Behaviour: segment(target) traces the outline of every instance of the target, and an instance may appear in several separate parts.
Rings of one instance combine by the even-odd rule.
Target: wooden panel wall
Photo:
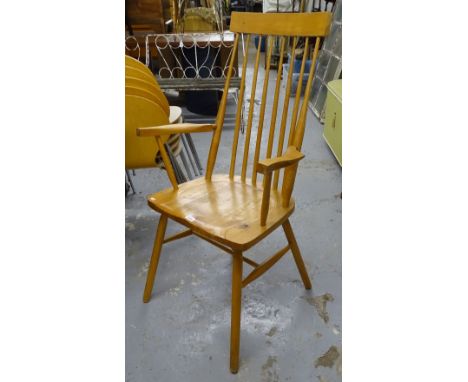
[[[129,23],[133,25],[147,25],[149,30],[150,29],[157,33],[164,33],[164,21],[163,0],[126,0],[126,15]]]

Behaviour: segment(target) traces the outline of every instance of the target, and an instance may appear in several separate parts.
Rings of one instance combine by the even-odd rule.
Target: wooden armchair
[[[137,134],[142,137],[154,136],[165,163],[172,187],[148,196],[148,205],[161,214],[149,267],[143,299],[145,303],[150,300],[162,245],[193,234],[207,241],[232,255],[232,294],[230,369],[233,374],[238,371],[241,315],[241,289],[259,277],[291,249],[292,254],[306,290],[312,287],[288,217],[294,212],[295,204],[291,196],[299,162],[305,156],[300,152],[306,126],[307,107],[320,41],[329,32],[330,13],[265,14],[233,12],[231,22],[231,31],[236,33],[234,49],[217,118],[215,124],[186,124],[137,128]],[[251,92],[240,175],[235,175],[236,160],[246,81],[247,54],[244,58],[229,174],[213,175],[214,168],[223,127],[227,98],[233,63],[241,39],[249,46],[252,34],[272,40],[276,35],[280,42],[280,59],[274,94],[268,94],[268,83],[273,44],[268,44],[267,58],[253,160],[249,163],[249,152],[260,55],[260,42],[256,52]],[[212,132],[213,136],[207,162],[206,176],[178,185],[161,139],[166,133],[185,133]],[[291,97],[292,69],[288,73],[279,130],[276,125],[280,95],[282,67],[285,50],[291,48],[291,57],[295,57],[299,36],[305,39],[304,53],[295,99],[290,113],[289,102]],[[260,264],[244,256],[244,252],[266,237],[279,226],[283,227],[288,245]],[[260,160],[263,126],[267,96],[272,96],[273,106],[265,158]],[[170,237],[164,238],[168,217],[185,226],[187,230]],[[304,97],[300,97],[305,65],[311,55],[312,62]],[[244,261],[254,269],[242,280]],[[276,156],[272,158],[273,146],[276,130],[278,134]],[[288,139],[285,146],[288,116],[290,116]],[[247,170],[252,165],[251,177],[247,177]],[[283,171],[281,188],[278,182]],[[262,183],[258,178],[259,174],[263,176]],[[310,42],[315,38],[314,47]]]

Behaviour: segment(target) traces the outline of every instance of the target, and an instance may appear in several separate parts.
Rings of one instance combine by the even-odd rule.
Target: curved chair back
[[[134,77],[126,76],[125,83],[126,87],[130,87],[139,88],[147,91],[153,94],[154,98],[158,100],[157,102],[161,107],[166,115],[169,115],[170,111],[170,107],[167,99],[159,88],[154,84],[150,82],[143,79]]]
[[[160,105],[146,98],[139,96],[130,94],[126,94],[125,99],[125,168],[128,169],[154,167],[156,166],[155,160],[158,149],[155,139],[151,137],[137,137],[136,132],[138,127],[142,127],[166,125],[169,123],[168,114],[163,111]],[[168,136],[162,137],[163,142],[167,141]]]
[[[143,71],[139,68],[134,68],[136,67],[126,65],[125,68],[125,72],[126,76],[128,76],[142,79],[154,84],[155,84],[158,89],[160,89],[159,85],[154,76],[145,71]]]
[[[125,55],[125,64],[126,66],[130,66],[145,72],[149,75],[153,77],[155,77],[154,76],[150,69],[145,65],[138,60],[134,58],[127,55]]]
[[[125,90],[125,94],[128,95],[133,95],[142,97],[147,99],[159,105],[165,114],[163,107],[160,103],[160,99],[152,92],[146,89],[137,86],[127,85],[126,84]]]

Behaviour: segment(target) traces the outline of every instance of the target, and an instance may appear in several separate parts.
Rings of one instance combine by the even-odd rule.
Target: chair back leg
[[[286,236],[294,258],[297,267],[303,282],[305,289],[311,289],[312,286],[302,257],[296,240],[290,223],[288,218],[284,224],[283,222],[283,228]]]

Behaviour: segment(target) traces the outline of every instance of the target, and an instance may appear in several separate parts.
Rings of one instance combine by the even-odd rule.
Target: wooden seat
[[[183,123],[170,126],[143,126],[137,129],[137,134],[144,139],[154,136],[173,187],[148,196],[148,205],[161,214],[156,234],[143,297],[145,303],[150,300],[163,244],[194,234],[232,255],[232,289],[230,369],[235,374],[239,367],[239,350],[241,327],[242,288],[255,280],[272,267],[286,253],[291,252],[305,288],[310,289],[311,283],[288,217],[294,212],[295,205],[292,194],[299,163],[305,155],[300,152],[306,127],[306,120],[317,56],[322,37],[328,34],[332,14],[326,12],[308,13],[242,13],[232,12],[230,28],[235,34],[235,41],[221,101],[215,124],[189,124]],[[204,178],[179,185],[161,139],[169,133],[198,133],[209,132],[213,134]],[[244,54],[232,146],[229,174],[213,175],[223,128],[228,92],[238,51]],[[244,252],[281,226],[285,234],[285,247],[260,263],[244,256]],[[291,57],[296,57],[296,51],[302,51],[302,61],[295,94],[292,94],[292,69],[287,73],[285,92],[281,91],[282,63],[288,49]],[[261,48],[263,40],[267,40],[266,64],[260,103],[256,102],[258,74]],[[253,75],[246,83],[246,70],[249,57],[249,46],[252,34],[260,36],[255,55]],[[277,76],[273,92],[269,91],[269,83],[272,51],[275,44],[280,50]],[[263,135],[266,106],[268,99],[273,103],[266,147],[262,148]],[[165,234],[168,218],[184,225],[187,229],[165,239]],[[243,110],[244,104],[248,107],[243,146],[239,145],[240,129],[244,115]],[[305,91],[302,87],[306,64],[308,59],[312,59]],[[240,174],[236,175],[236,162],[239,147],[242,147]],[[243,263],[246,263],[254,269],[243,279]],[[253,127],[254,113],[259,118]],[[251,145],[251,135],[255,137],[256,143]],[[250,94],[245,96],[246,88],[250,86]],[[282,107],[281,118],[276,114]],[[244,97],[250,101],[244,103]]]
[[[231,180],[228,175],[214,175],[210,181],[200,178],[179,185],[178,191],[167,189],[149,196],[148,203],[155,210],[166,215],[191,229],[194,233],[216,241],[236,250],[245,251],[285,221],[294,209],[294,203],[290,203],[286,208],[282,206],[281,192],[273,191],[270,196],[270,207],[265,227],[260,225],[260,213],[263,193],[263,189],[259,187],[254,187],[248,182],[242,182],[239,176]]]

